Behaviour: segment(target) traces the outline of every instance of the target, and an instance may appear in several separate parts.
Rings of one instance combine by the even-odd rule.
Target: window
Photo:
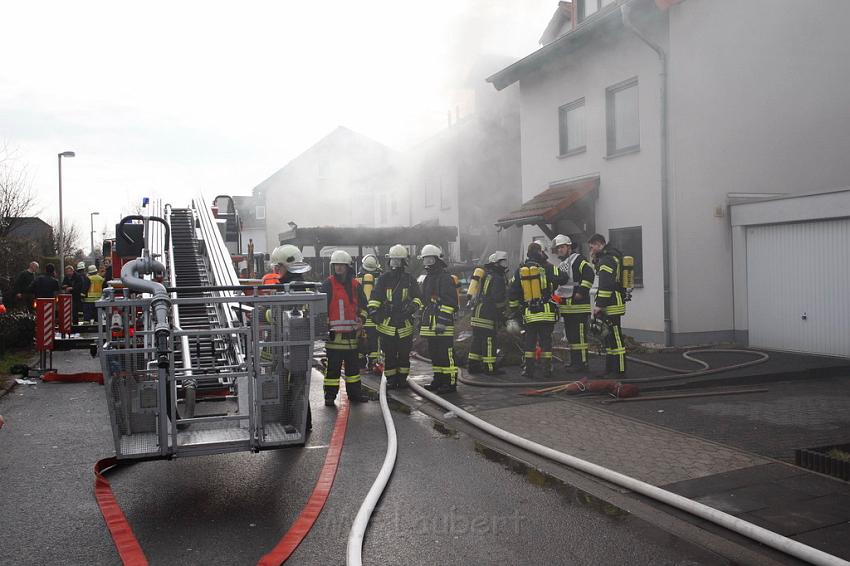
[[[440,210],[447,210],[451,208],[451,203],[450,196],[448,188],[444,184],[441,176],[440,183]]]
[[[625,255],[633,256],[635,263],[634,271],[635,281],[635,287],[643,287],[642,234],[642,227],[632,227],[612,229],[609,230],[609,242],[611,246],[617,249]]]
[[[585,99],[581,98],[559,108],[559,156],[567,156],[586,151],[585,118]]]
[[[434,198],[432,192],[432,182],[426,181],[424,188],[424,206],[429,207],[433,206],[434,202]]]
[[[610,87],[606,91],[607,141],[607,155],[610,157],[639,150],[640,145],[638,109],[638,81],[636,77]]]
[[[255,209],[255,216],[256,220],[264,220],[265,218],[265,206],[263,205],[257,205]]]
[[[577,21],[580,22],[586,18],[602,10],[602,8],[615,3],[615,0],[577,0]]]

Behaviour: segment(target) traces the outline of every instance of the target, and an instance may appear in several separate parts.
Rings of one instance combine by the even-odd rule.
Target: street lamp
[[[90,212],[91,228],[91,252],[92,260],[94,263],[95,259],[94,236],[93,219],[94,215],[99,215],[99,212]]]
[[[60,272],[59,270],[60,277],[64,277],[64,250],[63,248],[64,240],[62,206],[62,157],[70,158],[75,157],[75,153],[72,151],[66,151],[58,154],[59,191],[59,240]]]

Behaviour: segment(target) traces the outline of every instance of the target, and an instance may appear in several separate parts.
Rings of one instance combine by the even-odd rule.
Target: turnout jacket
[[[334,331],[334,323],[344,319],[352,321],[364,321],[366,317],[366,308],[367,302],[360,283],[349,274],[342,278],[332,275],[324,280],[320,288],[321,293],[327,293],[328,312],[330,335],[326,345],[327,349],[341,349],[352,350],[357,349],[358,345],[357,331],[354,327],[343,331]]]
[[[368,284],[372,287],[368,296],[366,296],[367,301],[371,300],[371,296],[374,292],[376,283],[378,278],[380,277],[380,273],[373,272],[367,272],[375,278],[371,284]],[[373,317],[367,315],[364,327],[371,328],[376,328],[377,326],[376,322],[371,318]],[[365,286],[369,283],[364,283],[364,279],[367,274],[366,272],[362,272],[357,278],[364,290],[364,295],[366,294],[366,290]]]
[[[386,336],[404,338],[412,335],[414,330],[413,322],[413,316],[423,305],[418,284],[410,274],[402,269],[393,269],[380,275],[377,280],[368,303],[370,318],[376,323],[378,332]]]
[[[552,296],[556,287],[569,282],[569,275],[561,272],[559,268],[545,261],[540,261],[533,258],[527,258],[515,272],[514,280],[510,285],[508,306],[518,315],[517,311],[521,310],[524,324],[540,322],[552,323],[556,322],[558,315],[558,307],[552,300]],[[522,267],[530,267],[537,266],[540,270],[541,299],[538,301],[526,302],[523,294],[520,271]]]
[[[590,291],[593,285],[595,274],[592,264],[580,253],[574,253],[561,263],[560,267],[568,270],[572,284],[571,294],[567,296],[562,296],[559,310],[561,314],[591,314],[590,297]],[[576,297],[581,294],[581,298]]]
[[[597,256],[594,262],[597,266],[598,284],[598,289],[595,302],[596,306],[602,308],[606,315],[613,316],[621,316],[625,314],[625,304],[623,298],[623,290],[621,286],[622,252],[607,244]]]
[[[507,302],[507,286],[505,270],[497,266],[485,266],[485,276],[482,282],[478,297],[479,301],[474,308],[471,319],[471,326],[486,329],[495,330],[498,324],[504,320],[504,313]]]
[[[443,266],[438,264],[433,266],[428,271],[422,285],[424,308],[421,320],[420,331],[420,336],[454,336],[454,316],[458,309],[457,291],[454,280],[445,270]]]

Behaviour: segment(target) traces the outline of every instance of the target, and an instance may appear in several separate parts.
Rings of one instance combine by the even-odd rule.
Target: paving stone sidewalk
[[[520,396],[518,389],[473,387],[460,384],[458,392],[444,397],[494,425],[534,441],[695,500],[844,559],[850,559],[850,484],[756,453],[761,443],[773,449],[778,425],[793,426],[797,432],[796,443],[823,439],[823,430],[844,429],[845,417],[828,417],[848,396],[844,393],[829,395],[822,391],[845,381],[824,380],[819,389],[809,381],[808,401],[790,399],[792,391],[800,392],[800,385],[773,385],[770,398],[738,396],[730,409],[731,400],[708,399],[693,402],[703,413],[712,408],[713,416],[696,425],[684,414],[659,426],[653,423],[653,415],[664,415],[656,401],[615,406],[599,405],[586,399],[556,398],[532,398]],[[415,360],[410,374],[423,384],[429,382],[430,366]],[[414,406],[423,401],[411,393],[399,391],[392,396]],[[746,444],[729,442],[736,437],[746,438]],[[519,376],[506,376],[507,381],[520,381]]]

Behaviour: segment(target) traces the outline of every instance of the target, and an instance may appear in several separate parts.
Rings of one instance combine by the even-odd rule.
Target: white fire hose
[[[347,545],[347,566],[362,566],[362,548],[364,536],[371,516],[388,482],[393,471],[397,454],[397,439],[396,432],[386,397],[386,377],[382,376],[379,389],[380,404],[387,434],[387,449],[384,461],[376,479],[360,507],[350,530]]]
[[[792,556],[817,565],[832,566],[842,565],[850,566],[850,562],[793,540],[708,506],[636,479],[539,444],[499,428],[471,414],[438,396],[426,390],[412,379],[408,379],[408,384],[417,394],[450,411],[460,418],[478,428],[500,439],[528,451],[579,470],[707,520]],[[351,560],[351,540],[349,540],[349,565],[354,564]],[[384,384],[382,380],[382,403],[384,398]]]

